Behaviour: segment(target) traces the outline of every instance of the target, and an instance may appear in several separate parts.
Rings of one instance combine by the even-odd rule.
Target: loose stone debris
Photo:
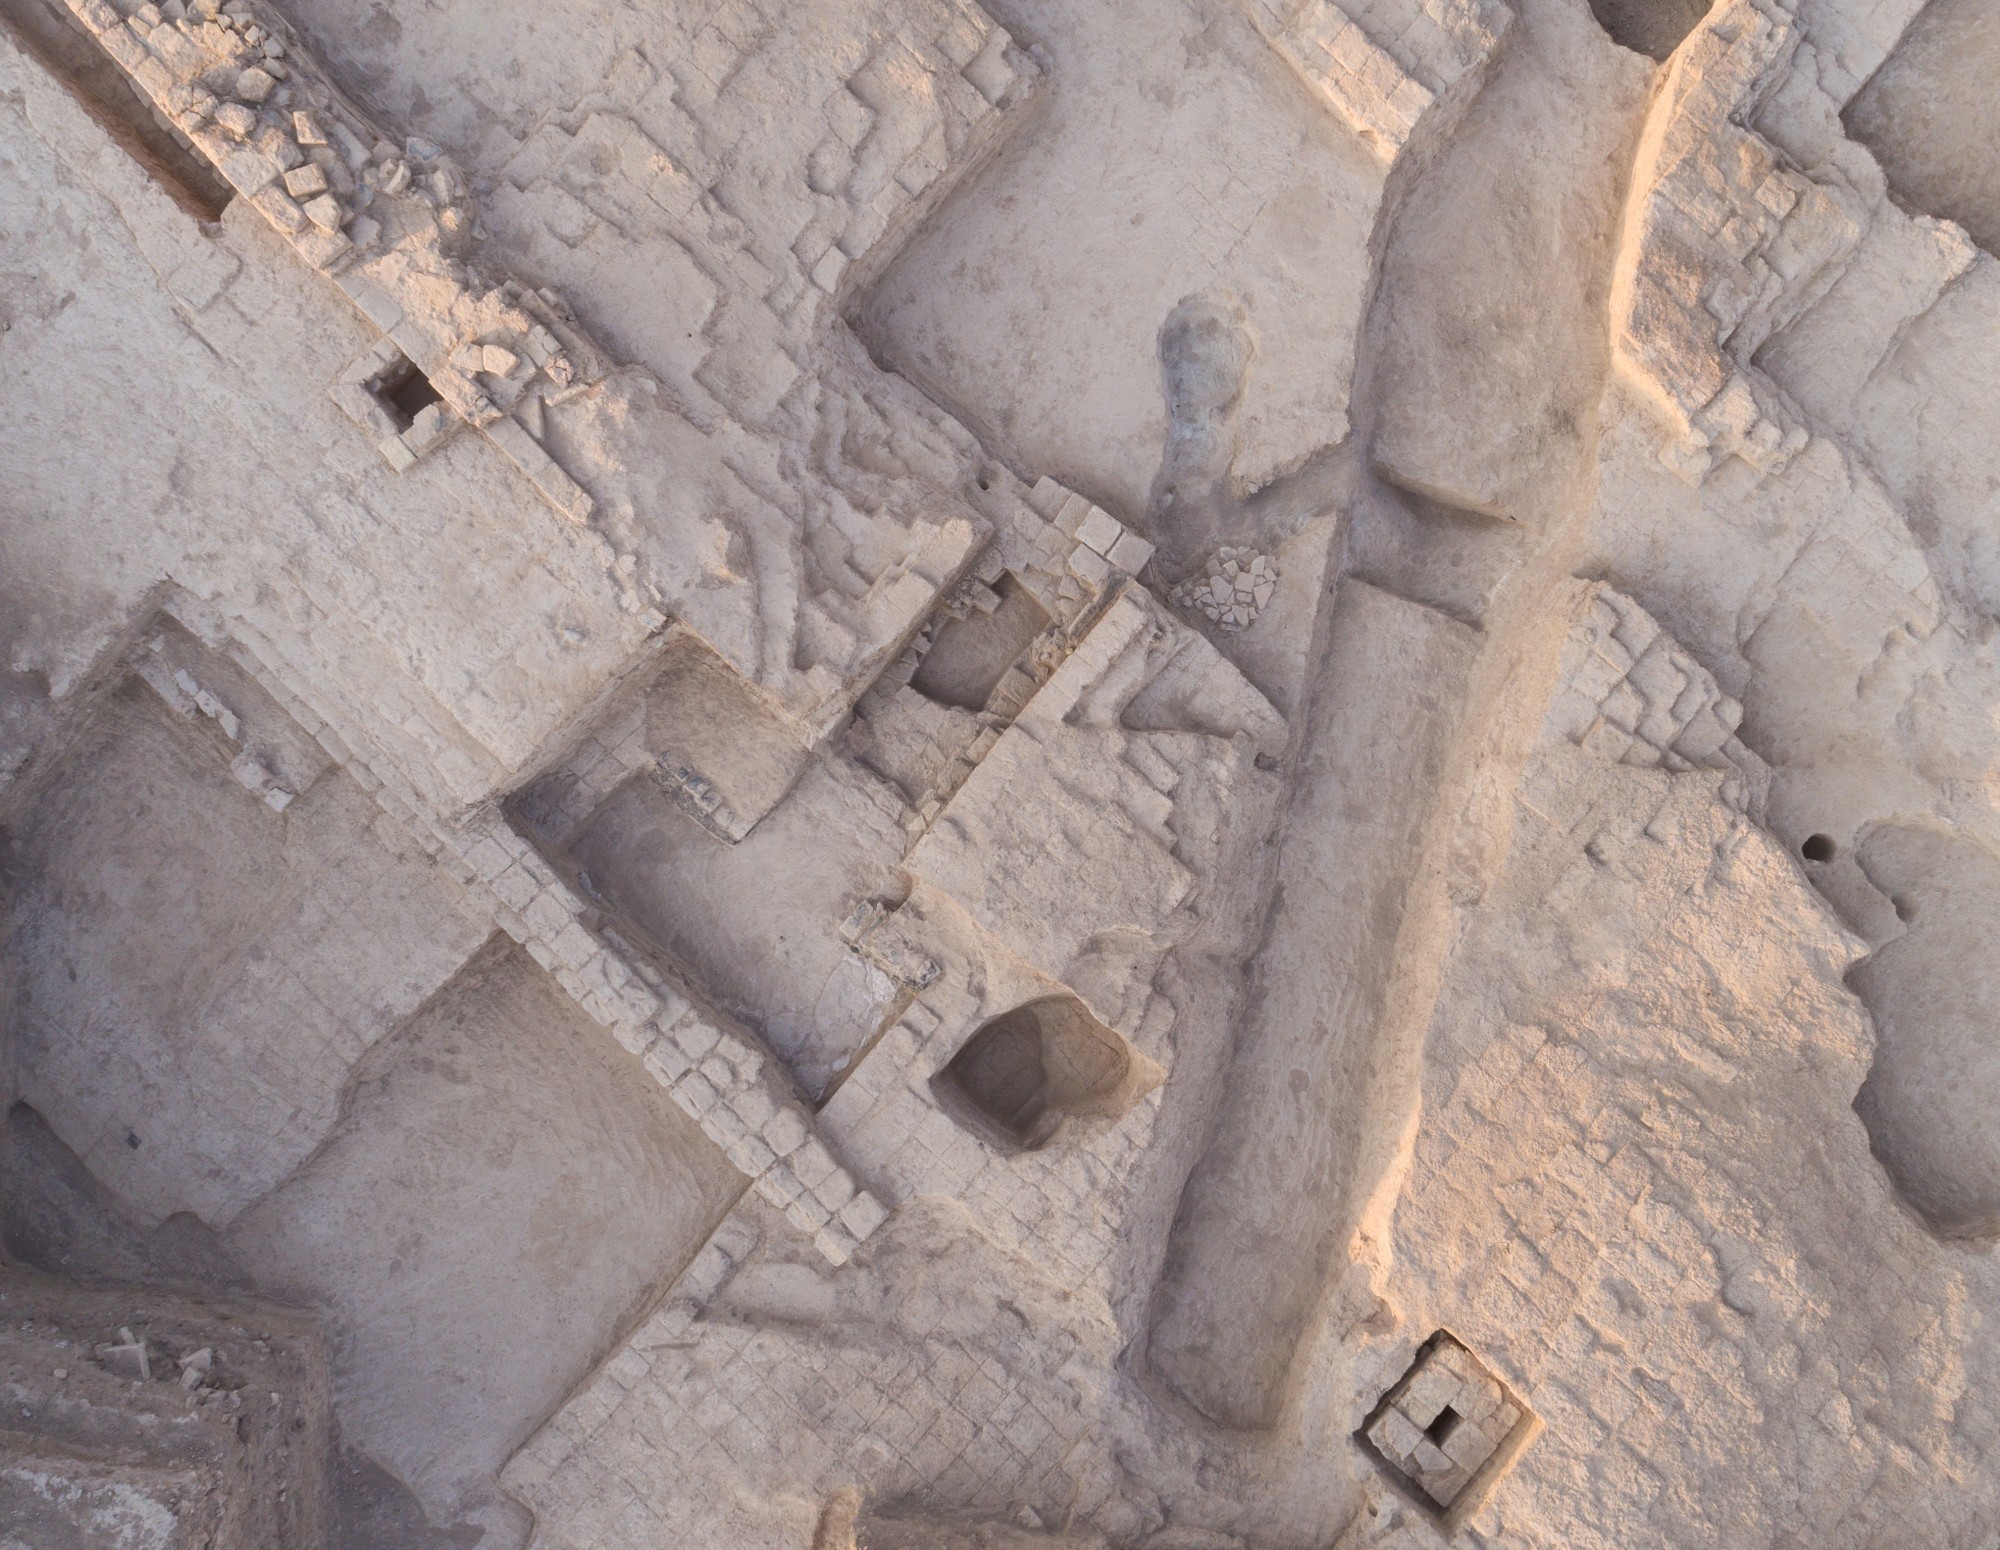
[[[1255,555],[1239,547],[1223,546],[1198,582],[1183,582],[1172,591],[1172,601],[1183,608],[1196,610],[1227,632],[1240,631],[1256,621],[1275,594],[1278,578],[1276,562],[1268,555]]]

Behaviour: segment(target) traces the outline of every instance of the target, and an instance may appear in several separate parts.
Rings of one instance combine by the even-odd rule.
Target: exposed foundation
[[[602,8],[529,0],[0,0],[0,1540],[47,1550],[1414,1550],[1415,1546],[1987,1550],[2000,1512],[1999,1150],[2000,664],[2000,278],[1991,9],[1967,0],[739,0]]]

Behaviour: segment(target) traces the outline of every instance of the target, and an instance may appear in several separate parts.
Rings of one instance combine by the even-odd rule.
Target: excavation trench
[[[1309,1341],[1350,1261],[1386,1270],[1387,1228],[1415,1129],[1424,1038],[1449,940],[1452,902],[1470,902],[1505,852],[1505,812],[1552,685],[1562,630],[1552,601],[1571,576],[1591,507],[1596,405],[1608,368],[1605,304],[1624,186],[1645,108],[1646,64],[1608,47],[1587,15],[1531,4],[1451,148],[1396,195],[1356,389],[1359,443],[1433,498],[1409,503],[1378,482],[1348,498],[1370,525],[1404,531],[1403,554],[1447,553],[1462,541],[1439,527],[1470,520],[1463,507],[1522,514],[1513,539],[1481,544],[1480,626],[1355,575],[1357,517],[1343,527],[1348,574],[1327,594],[1310,700],[1290,758],[1294,776],[1266,929],[1234,1031],[1234,1051],[1210,1142],[1183,1190],[1154,1305],[1146,1360],[1166,1386],[1208,1418],[1234,1428],[1267,1429],[1284,1419]],[[1503,461],[1500,478],[1472,487],[1464,452],[1473,439]],[[1454,342],[1475,324],[1495,344],[1470,365]],[[1568,68],[1569,89],[1556,96],[1537,83],[1554,62]],[[1625,148],[1618,158],[1578,154],[1609,133]],[[1520,170],[1499,187],[1490,176],[1499,159]],[[1556,286],[1552,275],[1590,275],[1586,286]],[[1505,240],[1474,241],[1490,218]],[[1510,202],[1530,214],[1507,227]]]

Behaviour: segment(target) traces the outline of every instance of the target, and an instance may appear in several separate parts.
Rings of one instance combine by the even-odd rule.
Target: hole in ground
[[[1002,576],[993,589],[1000,601],[989,613],[973,606],[962,618],[946,619],[911,679],[911,687],[936,703],[976,711],[984,708],[1005,674],[1052,621],[1036,599],[1009,573]]]
[[[377,400],[395,421],[399,430],[407,430],[426,407],[443,402],[442,395],[414,363],[404,357],[373,383],[371,389]]]
[[[1806,861],[1822,863],[1832,860],[1836,853],[1836,844],[1828,835],[1817,833],[1808,837],[1801,846],[1801,853]]]
[[[1008,1150],[1028,1150],[1050,1142],[1065,1120],[1076,1115],[1113,1112],[1129,1094],[1135,1061],[1123,1039],[1100,1024],[1074,997],[1056,996],[1024,1004],[983,1024],[933,1080],[933,1089],[950,1114]]]
[[[2000,67],[2000,25],[1991,0],[1932,0],[1918,11],[1887,60],[1841,113],[1849,134],[1874,154],[1900,203],[1959,224],[1987,251],[2000,254],[2000,117],[1992,113],[1993,85]]]
[[[1441,1448],[1459,1425],[1461,1418],[1457,1411],[1447,1404],[1438,1413],[1429,1426],[1425,1428],[1424,1435],[1434,1445]]]
[[[1591,10],[1603,30],[1620,46],[1659,61],[1665,61],[1711,9],[1709,0],[1590,0]]]

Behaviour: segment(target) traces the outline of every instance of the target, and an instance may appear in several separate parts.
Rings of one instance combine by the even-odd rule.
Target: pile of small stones
[[[1170,597],[1177,606],[1198,610],[1228,633],[1238,631],[1255,621],[1272,597],[1279,574],[1275,559],[1241,547],[1223,546],[1209,563],[1205,574],[1176,585]]]

